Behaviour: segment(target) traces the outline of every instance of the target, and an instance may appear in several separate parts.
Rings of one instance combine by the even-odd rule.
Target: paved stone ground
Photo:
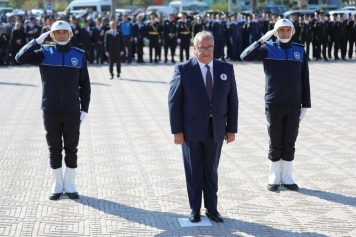
[[[296,148],[296,159],[294,163],[294,177],[301,189],[295,193],[282,188],[276,193],[266,191],[268,164],[267,155],[268,141],[263,99],[264,93],[264,81],[262,65],[258,63],[234,63],[240,103],[239,116],[239,131],[235,143],[224,145],[219,170],[219,210],[225,219],[224,223],[213,223],[213,227],[199,227],[181,228],[177,219],[188,215],[189,211],[180,147],[173,144],[168,118],[167,97],[173,64],[145,65],[122,65],[123,80],[110,80],[107,65],[101,66],[91,65],[89,69],[92,85],[92,97],[89,114],[82,128],[79,149],[79,161],[77,184],[81,197],[77,202],[64,197],[57,201],[48,200],[51,183],[49,163],[40,108],[41,92],[40,74],[35,66],[0,67],[0,236],[279,236],[356,236],[356,100],[355,59],[344,62],[310,62],[312,105],[301,125]]]

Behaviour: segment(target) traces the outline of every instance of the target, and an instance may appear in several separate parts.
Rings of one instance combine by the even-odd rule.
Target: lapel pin
[[[223,81],[227,80],[227,75],[225,74],[221,74],[220,77]]]

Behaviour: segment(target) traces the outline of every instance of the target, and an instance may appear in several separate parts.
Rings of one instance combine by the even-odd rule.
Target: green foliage
[[[227,12],[228,10],[228,3],[226,2],[213,2],[211,6],[211,10],[213,11],[220,12]]]
[[[25,1],[26,0],[9,0],[9,2],[10,6],[16,9],[17,7],[17,9],[21,9]]]
[[[287,9],[293,9],[295,6],[296,5],[298,4],[298,0],[281,0],[281,3],[286,6]]]
[[[267,5],[267,1],[265,0],[257,0],[257,9],[263,12],[266,5]]]

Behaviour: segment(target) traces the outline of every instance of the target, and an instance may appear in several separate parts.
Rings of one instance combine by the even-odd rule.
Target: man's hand
[[[174,134],[174,143],[178,145],[180,145],[184,143],[184,136],[183,131],[182,133]]]
[[[47,37],[50,33],[50,31],[48,31],[42,34],[35,40],[37,44],[43,44],[43,43]]]
[[[105,52],[105,55],[108,57],[110,57],[110,53],[109,52]]]
[[[272,30],[271,30],[267,32],[266,33],[264,36],[263,35],[259,41],[262,43],[266,42],[269,38],[270,39],[275,32],[276,30],[274,29]]]
[[[124,55],[124,51],[120,51],[120,54],[121,56]]]
[[[300,113],[299,120],[299,124],[305,116],[306,112],[307,112],[307,108],[302,108]]]
[[[81,111],[80,114],[80,127],[84,121],[86,117],[87,113],[83,111]]]
[[[179,44],[181,43],[181,39],[179,37],[177,40],[178,45]]]
[[[228,144],[234,141],[235,139],[235,133],[226,132],[225,138],[226,144]]]

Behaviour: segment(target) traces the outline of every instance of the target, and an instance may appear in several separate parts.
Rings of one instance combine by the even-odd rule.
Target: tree
[[[14,8],[18,8],[21,9],[23,7],[25,0],[9,0],[9,2],[10,6]]]
[[[298,0],[298,3],[299,9],[307,9],[308,5],[308,0]]]
[[[213,2],[211,6],[211,10],[215,12],[228,12],[228,3],[226,2]]]
[[[294,7],[298,4],[298,0],[281,0],[281,3],[286,6],[287,9],[294,9]],[[300,9],[302,9],[301,7]]]

